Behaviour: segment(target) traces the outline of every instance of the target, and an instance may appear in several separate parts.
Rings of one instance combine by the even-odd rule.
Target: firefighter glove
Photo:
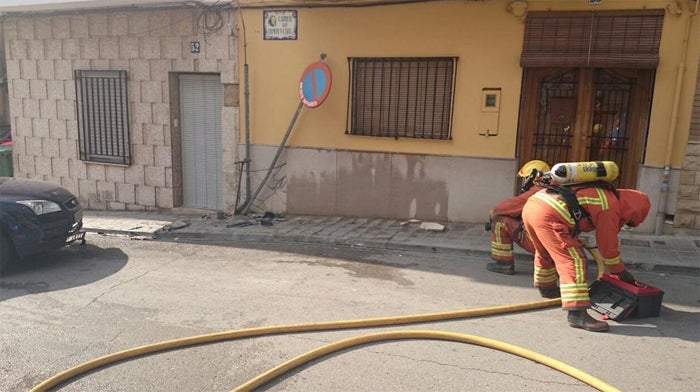
[[[631,273],[625,269],[624,269],[620,272],[614,274],[622,281],[627,283],[634,284],[634,278]]]

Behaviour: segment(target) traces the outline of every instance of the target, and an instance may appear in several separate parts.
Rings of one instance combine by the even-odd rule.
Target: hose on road
[[[546,308],[560,305],[560,298],[533,302],[474,309],[401,316],[283,325],[234,330],[175,339],[137,347],[117,352],[88,361],[56,374],[32,388],[30,392],[42,392],[87,372],[121,361],[149,354],[197,345],[243,338],[294,333],[403,325],[495,315]],[[234,391],[248,391],[268,382],[303,363],[345,348],[385,340],[410,339],[431,339],[446,340],[479,345],[514,354],[542,364],[578,379],[583,382],[602,391],[618,391],[617,389],[592,376],[549,357],[512,345],[485,338],[468,335],[438,331],[389,331],[350,338],[327,345],[286,362],[237,387]]]

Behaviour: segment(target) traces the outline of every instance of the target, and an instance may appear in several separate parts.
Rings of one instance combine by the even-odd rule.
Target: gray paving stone
[[[273,222],[273,226],[263,226],[255,219],[251,220],[252,225],[229,227],[225,224],[231,219],[220,220],[206,214],[182,214],[158,211],[89,211],[84,211],[84,226],[87,231],[110,233],[125,233],[131,235],[151,235],[164,240],[220,241],[233,243],[256,242],[272,242],[326,244],[338,246],[363,247],[434,253],[444,253],[477,256],[488,260],[490,253],[490,233],[485,231],[482,223],[440,223],[446,226],[444,232],[436,232],[421,230],[418,223],[401,224],[399,220],[370,218],[340,217],[292,216]],[[666,235],[658,236],[622,231],[620,235],[620,250],[626,263],[634,267],[649,270],[675,272],[700,275],[700,237],[691,235]],[[518,263],[532,263],[532,256],[517,246],[513,249]],[[167,231],[168,226],[178,220],[190,224],[180,229]],[[586,233],[586,238],[595,239],[594,233]]]

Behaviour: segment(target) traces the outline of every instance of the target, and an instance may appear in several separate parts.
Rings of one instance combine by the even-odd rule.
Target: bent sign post
[[[263,180],[259,185],[252,197],[248,200],[240,211],[244,215],[246,215],[262,189],[268,180],[279,158],[289,136],[303,107],[315,108],[319,106],[324,102],[330,91],[332,79],[330,69],[324,62],[326,55],[321,53],[321,60],[313,63],[306,67],[300,79],[299,86],[300,101],[289,125]]]

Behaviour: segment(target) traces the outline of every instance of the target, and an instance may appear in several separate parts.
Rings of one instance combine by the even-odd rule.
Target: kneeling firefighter
[[[568,311],[567,320],[571,327],[598,332],[607,331],[609,327],[607,322],[594,319],[586,311],[591,306],[586,275],[586,259],[578,238],[579,232],[590,232],[594,230],[598,248],[608,272],[629,283],[635,282],[633,276],[626,270],[618,248],[618,233],[624,225],[636,227],[645,220],[650,209],[649,197],[642,192],[630,189],[615,189],[607,182],[591,182],[562,186],[551,186],[539,191],[526,201],[522,214],[523,222],[535,248],[535,259],[534,284],[544,298],[555,298],[561,296],[562,309]],[[616,166],[613,162],[597,162]]]
[[[513,242],[529,253],[534,253],[535,249],[527,233],[524,229],[521,217],[523,207],[528,198],[543,188],[539,186],[533,186],[533,177],[550,170],[549,165],[541,160],[533,160],[524,164],[518,172],[518,176],[524,179],[520,193],[516,196],[502,201],[494,206],[490,211],[489,222],[486,226],[486,230],[491,232],[491,257],[494,261],[487,264],[487,269],[490,271],[510,275],[515,274]]]

